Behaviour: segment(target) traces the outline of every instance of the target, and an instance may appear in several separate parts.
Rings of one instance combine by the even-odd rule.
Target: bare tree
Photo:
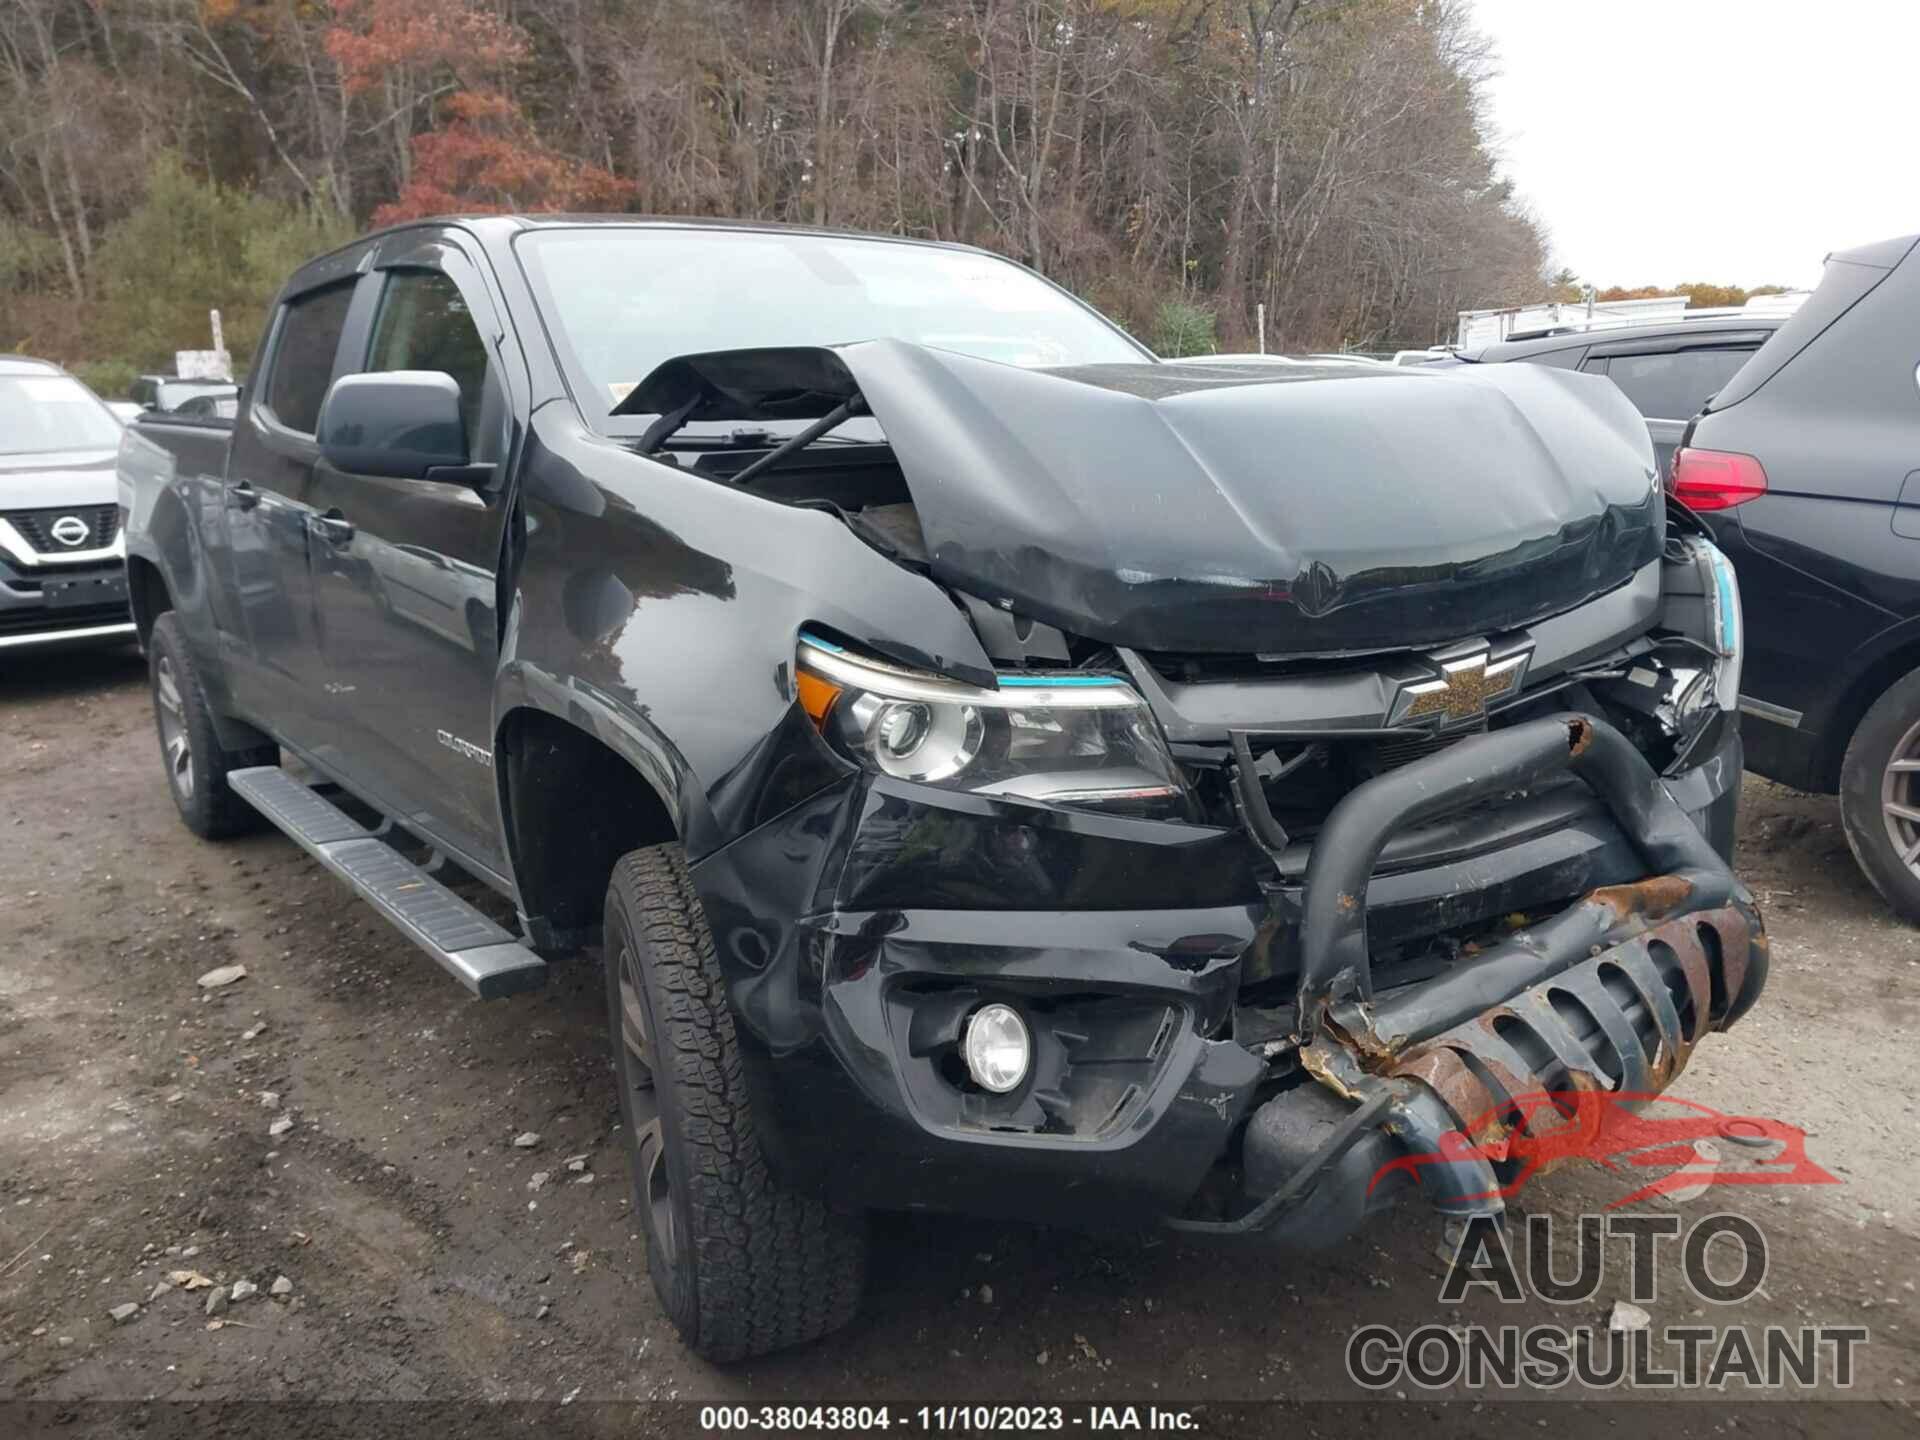
[[[102,234],[131,209],[159,152],[177,150],[196,172],[363,220],[407,187],[418,135],[435,126],[467,69],[486,68],[488,89],[550,154],[616,174],[645,211],[807,221],[985,243],[1046,271],[1150,334],[1166,301],[1216,312],[1222,342],[1246,344],[1257,304],[1267,306],[1270,341],[1297,347],[1425,341],[1445,331],[1458,307],[1519,296],[1540,283],[1542,233],[1495,174],[1480,109],[1487,54],[1457,0],[342,0],[0,0],[0,222],[35,247],[40,284],[91,295]],[[425,16],[487,41],[470,53],[437,40]]]

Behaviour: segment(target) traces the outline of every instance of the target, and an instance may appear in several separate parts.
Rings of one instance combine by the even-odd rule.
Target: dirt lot
[[[1193,1250],[1158,1236],[1092,1236],[903,1216],[878,1222],[870,1303],[855,1329],[807,1350],[725,1370],[695,1360],[661,1318],[645,1273],[616,1139],[596,966],[574,965],[533,998],[477,1005],[277,833],[213,847],[178,826],[161,780],[140,660],[119,654],[12,664],[0,680],[0,1389],[32,1428],[101,1417],[86,1401],[195,1403],[121,1406],[114,1422],[194,1414],[206,1434],[226,1401],[526,1401],[525,1426],[692,1432],[698,1411],[617,1401],[1206,1403],[1203,1429],[1240,1433],[1372,1431],[1379,1405],[1345,1375],[1345,1339],[1356,1325],[1601,1323],[1627,1287],[1619,1249],[1596,1298],[1576,1307],[1440,1301],[1439,1226],[1413,1210],[1330,1257],[1306,1260]],[[1920,1210],[1913,1028],[1920,1015],[1920,934],[1892,920],[1851,864],[1831,802],[1749,780],[1741,862],[1774,934],[1774,985],[1739,1031],[1704,1045],[1677,1092],[1725,1111],[1779,1117],[1808,1131],[1810,1154],[1843,1183],[1818,1188],[1717,1188],[1676,1209],[1689,1223],[1716,1208],[1751,1214],[1771,1241],[1771,1267],[1760,1295],[1719,1312],[1665,1279],[1652,1323],[1866,1325],[1872,1330],[1844,1413],[1766,1401],[1729,1413],[1751,1390],[1693,1391],[1656,1422],[1672,1434],[1910,1431],[1920,1386]],[[1567,1387],[1538,1409],[1493,1392],[1407,1390],[1395,1389],[1436,1433],[1617,1432],[1638,1422],[1622,1399]],[[1574,1165],[1530,1188],[1525,1207],[1566,1217],[1625,1194],[1602,1170]],[[179,1268],[262,1287],[210,1331],[202,1291],[151,1292]],[[358,1434],[421,1428],[421,1411],[387,1405],[351,1411]],[[208,994],[195,977],[241,963],[248,978]],[[124,1325],[107,1312],[129,1302],[142,1308]]]

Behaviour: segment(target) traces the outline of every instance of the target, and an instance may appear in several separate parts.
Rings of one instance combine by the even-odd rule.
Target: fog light
[[[1027,1027],[1017,1011],[1005,1004],[993,1003],[982,1007],[970,1017],[963,1042],[963,1053],[971,1078],[984,1089],[996,1093],[1007,1093],[1014,1089],[1026,1078],[1031,1058],[1031,1044]]]

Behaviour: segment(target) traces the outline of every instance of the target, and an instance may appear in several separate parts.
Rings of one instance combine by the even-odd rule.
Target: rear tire
[[[1894,684],[1867,710],[1850,741],[1842,765],[1840,795],[1843,823],[1848,842],[1860,867],[1891,907],[1909,922],[1920,923],[1920,671],[1911,672]]]
[[[232,770],[279,763],[277,747],[268,746],[236,751],[223,748],[218,741],[203,687],[175,613],[167,610],[155,620],[146,648],[162,758],[171,795],[186,827],[205,839],[221,839],[251,830],[261,817],[227,786],[226,775]]]
[[[634,1202],[646,1236],[649,1272],[667,1315],[693,1350],[714,1361],[737,1360],[805,1343],[846,1325],[857,1312],[865,1271],[866,1219],[832,1210],[819,1196],[789,1189],[770,1174],[757,1136],[731,1011],[707,923],[678,844],[633,851],[618,862],[607,895],[604,932],[611,1035],[634,1186]]]

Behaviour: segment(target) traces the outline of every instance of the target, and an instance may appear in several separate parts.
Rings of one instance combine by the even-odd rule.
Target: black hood
[[[884,339],[824,350],[777,351],[789,398],[804,393],[814,414],[857,389],[885,432],[913,498],[936,579],[1091,639],[1148,650],[1325,655],[1438,644],[1531,623],[1614,589],[1660,555],[1664,507],[1646,427],[1631,405],[1604,379],[1526,365],[1421,370],[1336,363],[1146,363],[1034,371]]]

